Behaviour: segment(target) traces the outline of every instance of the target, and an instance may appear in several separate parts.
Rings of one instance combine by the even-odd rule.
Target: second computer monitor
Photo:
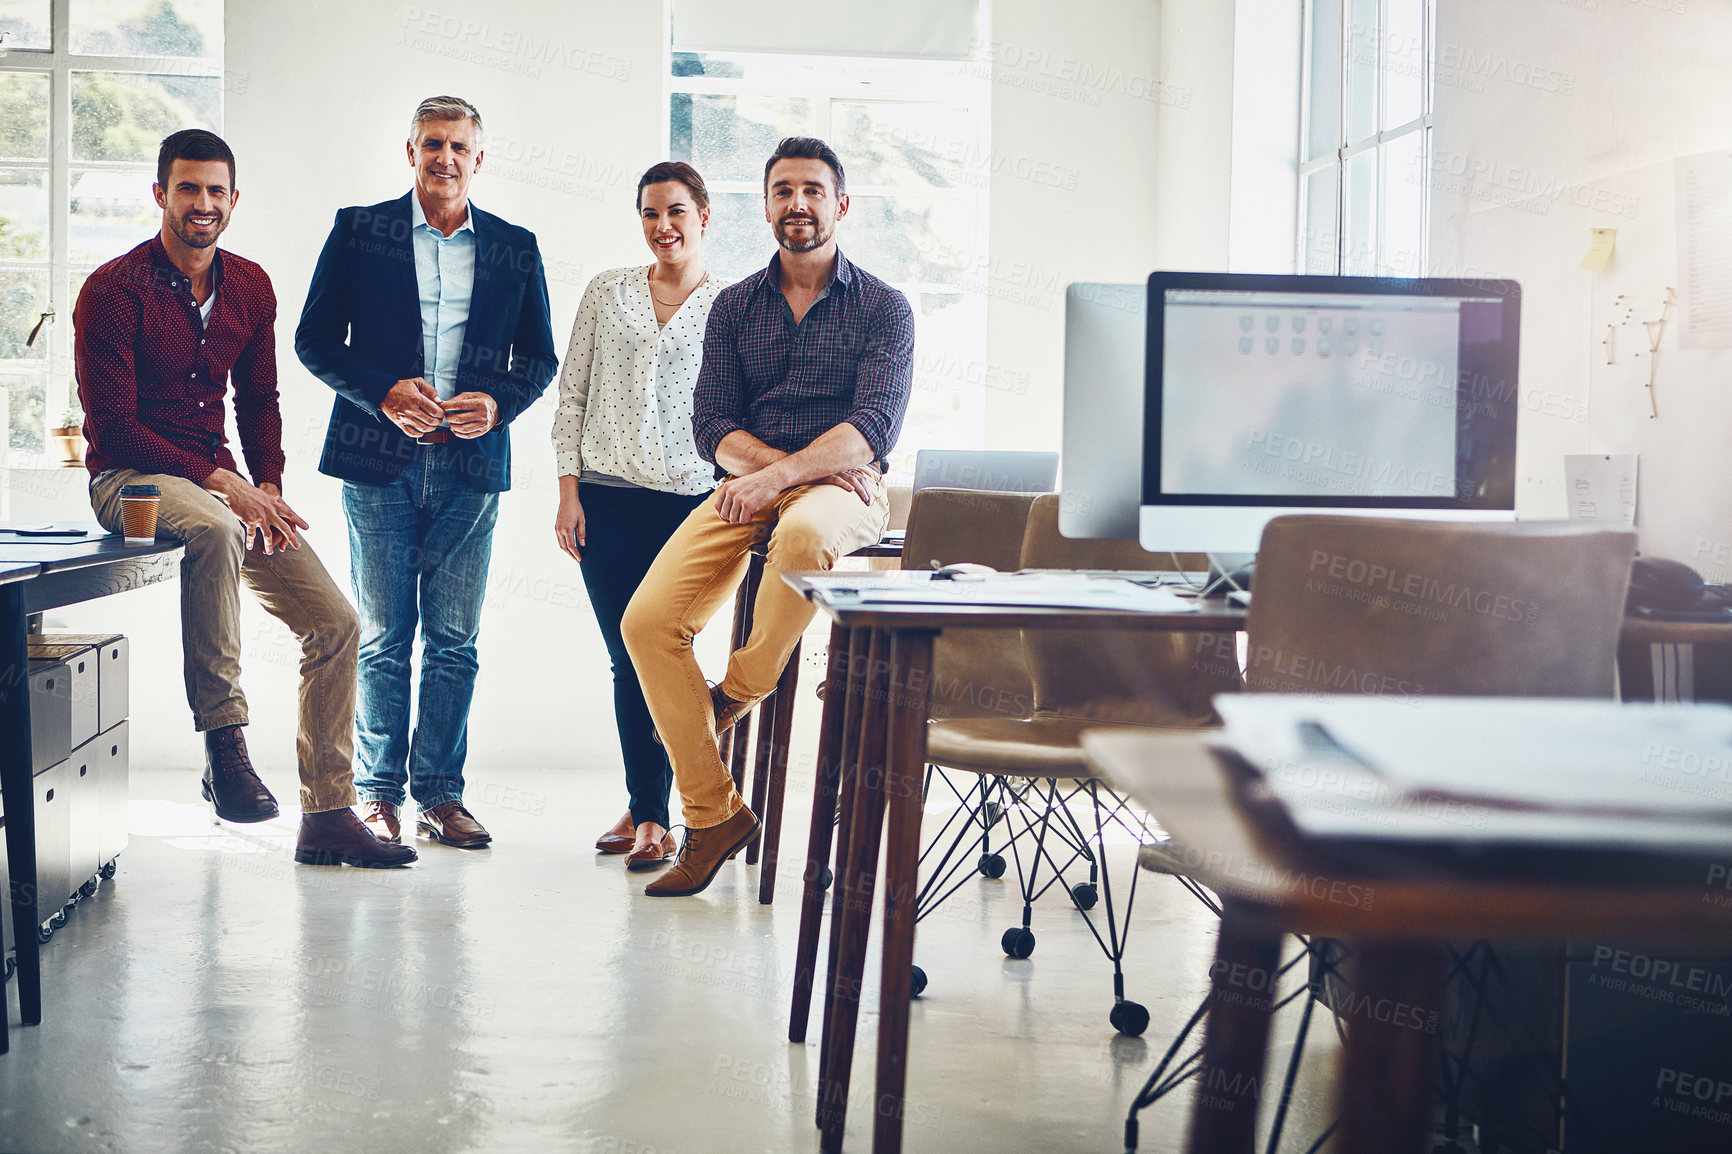
[[[1252,553],[1265,522],[1283,512],[1350,512],[1446,519],[1513,519],[1520,291],[1515,281],[1157,273],[1149,278],[1140,541],[1147,548]]]

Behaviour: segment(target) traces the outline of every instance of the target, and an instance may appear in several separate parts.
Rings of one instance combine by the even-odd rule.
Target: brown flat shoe
[[[302,814],[293,860],[301,864],[320,865],[347,865],[365,868],[390,868],[406,866],[418,859],[413,847],[382,842],[359,820],[350,808]]]
[[[400,844],[400,811],[398,806],[381,800],[371,800],[362,804],[361,822],[379,841],[394,844]]]
[[[657,868],[665,864],[673,858],[677,851],[677,846],[672,834],[668,832],[659,842],[646,845],[640,849],[634,849],[626,859],[627,868],[634,871]]]
[[[705,889],[728,858],[756,838],[760,831],[760,822],[748,807],[743,807],[731,817],[716,826],[688,830],[673,868],[646,887],[645,893],[651,896],[684,896],[696,894]]]
[[[460,848],[479,848],[491,842],[491,834],[457,801],[450,801],[421,812],[418,823],[419,832],[445,845]]]
[[[600,853],[617,855],[630,853],[635,845],[635,838],[630,835],[622,835],[609,832],[598,838],[595,843],[595,847]]]

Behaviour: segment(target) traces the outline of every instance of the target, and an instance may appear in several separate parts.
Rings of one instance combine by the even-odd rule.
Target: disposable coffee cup
[[[153,484],[133,484],[122,486],[121,495],[125,541],[132,544],[153,543],[156,538],[156,525],[160,496],[160,487]]]

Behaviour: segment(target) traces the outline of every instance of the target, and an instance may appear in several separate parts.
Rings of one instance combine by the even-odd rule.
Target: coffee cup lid
[[[123,486],[120,495],[124,497],[161,497],[160,487],[154,484],[129,484]]]

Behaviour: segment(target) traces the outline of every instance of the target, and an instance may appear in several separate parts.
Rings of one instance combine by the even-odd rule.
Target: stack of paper
[[[891,574],[827,574],[804,579],[834,604],[973,605],[1011,607],[1110,609],[1138,612],[1195,612],[1199,608],[1195,600],[1167,587],[1151,587],[1128,580],[1077,573],[1052,572],[971,574],[951,579],[935,579],[933,574],[902,572]]]
[[[1267,790],[1282,802],[1301,832],[1332,839],[1543,845],[1573,844],[1670,852],[1732,853],[1732,708],[1724,705],[1623,705],[1600,701],[1494,698],[1328,698],[1246,694],[1216,700],[1227,727],[1220,741],[1261,772]]]

